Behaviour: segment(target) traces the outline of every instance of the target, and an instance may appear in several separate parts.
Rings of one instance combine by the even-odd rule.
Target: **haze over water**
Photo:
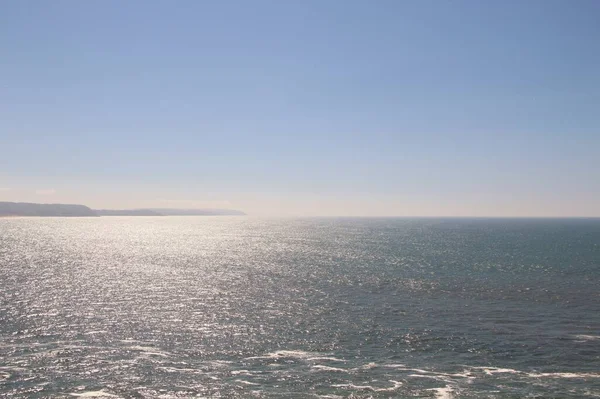
[[[109,396],[127,398],[228,397],[365,397],[511,398],[530,397],[592,398],[600,396],[600,219],[409,219],[377,218],[269,219],[225,217],[115,217],[111,218],[0,218],[0,397],[20,398]]]

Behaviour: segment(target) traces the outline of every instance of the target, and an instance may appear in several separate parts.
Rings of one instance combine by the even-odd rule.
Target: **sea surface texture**
[[[323,398],[512,398],[531,397],[583,398],[600,397],[600,219],[258,219],[242,217],[107,217],[99,218],[0,218],[0,398],[94,397],[153,398],[222,397]]]

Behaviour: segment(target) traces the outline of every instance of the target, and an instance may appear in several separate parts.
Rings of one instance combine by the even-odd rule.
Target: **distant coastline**
[[[0,217],[4,218],[9,217],[91,217],[114,216],[235,216],[242,216],[247,215],[243,212],[238,210],[224,209],[170,209],[172,208],[143,209],[105,210],[107,209],[95,210],[84,205],[74,204],[49,204],[14,202],[0,202]]]

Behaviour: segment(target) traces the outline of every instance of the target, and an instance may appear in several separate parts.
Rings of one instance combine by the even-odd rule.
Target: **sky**
[[[0,201],[83,203],[95,208],[171,207],[180,208],[211,207],[241,209],[252,215],[321,216],[600,216],[600,2],[594,0],[464,1],[429,0],[177,1],[128,0],[56,1],[0,0]]]

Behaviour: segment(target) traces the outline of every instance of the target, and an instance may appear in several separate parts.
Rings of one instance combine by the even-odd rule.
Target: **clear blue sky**
[[[399,1],[103,1],[4,1],[0,2],[0,199],[45,202],[81,202],[99,207],[176,206],[229,206],[256,214],[441,215],[600,215],[600,1]]]

